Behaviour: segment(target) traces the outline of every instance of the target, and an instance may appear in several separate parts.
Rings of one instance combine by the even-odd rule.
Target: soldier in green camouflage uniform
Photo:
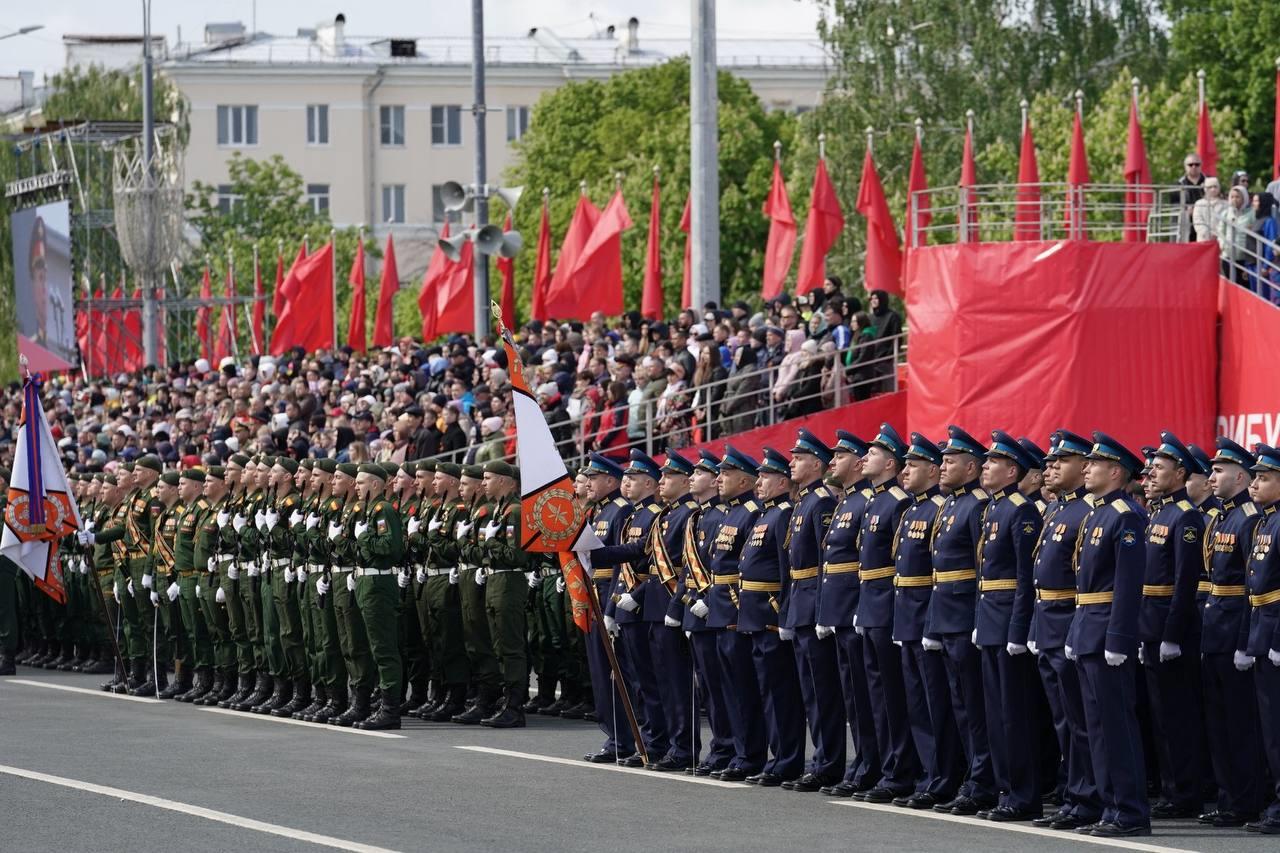
[[[253,647],[249,638],[249,620],[242,588],[251,585],[239,557],[239,539],[232,524],[233,516],[232,509],[237,493],[242,490],[243,470],[228,466],[224,471],[227,494],[213,516],[217,529],[217,544],[215,554],[219,588],[223,590],[223,605],[226,614],[227,640],[230,647],[234,672],[234,688],[231,694],[219,699],[217,707],[232,708],[250,696],[257,684]]]
[[[451,582],[451,577],[457,580],[460,547],[455,535],[458,522],[465,518],[466,504],[460,495],[461,467],[452,463],[438,463],[433,479],[436,507],[417,534],[426,544],[422,565],[423,578],[418,593],[420,603],[419,614],[428,648],[432,680],[443,687],[437,702],[418,712],[421,718],[437,722],[448,721],[464,711],[469,673],[469,663],[464,638],[459,584]]]
[[[147,574],[150,578],[149,601],[155,616],[156,669],[154,678],[159,698],[170,699],[190,688],[190,659],[186,657],[180,629],[181,620],[173,616],[166,590],[170,586],[175,563],[176,536],[180,518],[184,510],[179,500],[179,474],[176,470],[162,473],[155,487],[156,496],[163,508],[155,523],[148,557]],[[165,663],[171,660],[174,664],[175,677],[172,684],[167,681]]]
[[[275,499],[265,506],[261,517],[255,516],[255,524],[266,540],[271,560],[269,576],[277,620],[279,641],[284,655],[284,668],[279,675],[291,682],[290,701],[272,708],[272,716],[289,717],[310,703],[310,683],[307,671],[297,593],[294,547],[288,519],[302,504],[302,497],[294,486],[299,467],[297,461],[286,457],[276,457],[273,463],[271,481]]]
[[[210,506],[208,499],[203,494],[206,475],[203,469],[193,469],[182,472],[179,484],[180,499],[185,508],[179,521],[174,549],[174,575],[165,593],[172,601],[176,582],[177,602],[195,676],[190,688],[174,697],[181,702],[193,702],[206,696],[214,685],[213,674],[214,655],[200,600],[196,591],[201,578],[207,575],[205,567],[195,564],[195,542],[198,531]]]
[[[401,517],[402,527],[405,531],[403,561],[399,564],[397,580],[399,588],[398,626],[399,644],[404,665],[404,679],[408,687],[399,710],[402,715],[429,703],[430,660],[418,614],[417,600],[414,595],[414,577],[416,568],[421,562],[422,539],[418,536],[432,508],[433,497],[428,487],[425,493],[416,476],[418,462],[408,462],[399,468],[389,482],[389,497]],[[433,467],[435,463],[421,463]]]
[[[268,643],[263,604],[263,587],[271,588],[262,582],[262,544],[256,528],[250,523],[266,498],[266,468],[243,454],[235,454],[230,459],[229,471],[239,470],[238,490],[228,501],[227,511],[231,517],[233,535],[241,574],[240,593],[245,615],[247,636],[251,648],[255,681],[253,691],[230,706],[235,710],[248,711],[265,703],[277,693],[274,675],[283,666],[277,643]],[[274,605],[270,619],[274,624]]]
[[[364,518],[365,503],[356,492],[355,483],[359,467],[351,463],[339,464],[334,480],[335,492],[346,496],[337,521],[330,521],[327,534],[332,545],[334,566],[331,592],[343,654],[351,686],[350,704],[347,711],[330,720],[331,724],[349,727],[371,714],[370,699],[376,680],[366,627],[356,595],[356,579],[353,572],[361,560],[354,534],[355,525]]]
[[[460,493],[468,508],[455,525],[454,534],[459,543],[457,574],[450,574],[451,583],[456,578],[460,601],[465,646],[470,669],[472,695],[466,710],[450,719],[459,724],[475,724],[492,715],[501,694],[500,665],[495,653],[486,613],[483,580],[477,580],[477,573],[484,560],[484,551],[480,546],[482,528],[489,523],[493,505],[484,494],[482,466],[472,465],[463,467]]]
[[[124,559],[124,519],[128,506],[123,500],[129,486],[122,486],[120,477],[110,474],[103,474],[99,486],[99,502],[92,529],[82,531],[81,544],[92,547],[95,573],[107,605],[107,620],[113,627],[117,641],[121,641],[123,616],[120,602],[125,594],[116,562]],[[104,691],[123,693],[127,690],[127,674],[116,664],[113,679],[100,686]]]
[[[293,563],[295,570],[292,593],[296,600],[303,647],[305,678],[312,688],[307,704],[292,713],[294,719],[304,720],[328,703],[327,687],[322,680],[317,663],[318,651],[318,632],[315,625],[314,582],[312,575],[317,571],[306,526],[307,517],[313,517],[323,498],[324,484],[316,476],[315,460],[308,458],[300,461],[294,483],[301,495],[301,502],[281,523],[287,522],[293,548]]]
[[[93,546],[80,544],[78,536],[74,536],[77,568],[77,584],[83,604],[83,634],[86,653],[78,667],[73,667],[74,671],[92,674],[103,674],[115,671],[114,657],[108,625],[114,623],[104,617],[98,577],[93,562]],[[103,506],[101,494],[107,488],[104,474],[83,475],[83,502],[79,504],[83,524],[87,529],[95,525]]]
[[[275,456],[258,457],[246,470],[246,476],[252,470],[257,491],[247,500],[242,509],[243,525],[240,548],[252,562],[251,575],[266,664],[272,683],[272,691],[258,703],[249,708],[253,713],[268,714],[287,705],[293,699],[293,682],[282,646],[273,577],[277,558],[265,529],[265,513],[273,508],[275,499],[274,470]],[[281,565],[280,574],[287,559]]]
[[[388,474],[385,468],[375,463],[360,465],[357,482],[367,508],[361,520],[356,522],[353,529],[360,563],[355,572],[356,599],[366,627],[370,652],[376,667],[381,700],[371,717],[354,723],[355,728],[375,730],[400,728],[400,705],[403,692],[403,665],[397,637],[399,600],[396,578],[403,555],[403,530],[400,515],[384,495]]]
[[[151,671],[153,627],[153,614],[149,596],[154,580],[148,573],[149,556],[155,523],[164,508],[155,495],[154,487],[162,470],[162,464],[158,457],[149,455],[136,460],[133,476],[134,491],[127,498],[128,511],[125,521],[126,575],[124,608],[131,671],[130,692],[141,696],[153,695],[155,691],[154,675]]]
[[[203,493],[209,506],[197,522],[193,552],[193,562],[198,572],[196,592],[212,644],[214,661],[214,683],[209,692],[194,703],[212,707],[230,697],[236,690],[236,665],[235,652],[231,640],[225,603],[229,590],[222,585],[218,560],[221,532],[218,526],[218,516],[224,507],[227,493],[225,468],[215,466],[207,469]]]
[[[301,720],[325,723],[347,711],[347,677],[333,595],[333,545],[328,536],[328,524],[341,518],[343,498],[335,493],[337,463],[330,458],[315,461],[313,480],[316,502],[309,510],[303,523],[303,533],[313,570],[307,574],[305,600],[309,605],[313,641],[315,646],[312,668],[314,705],[302,711]],[[321,696],[326,697],[323,705],[318,704]]]

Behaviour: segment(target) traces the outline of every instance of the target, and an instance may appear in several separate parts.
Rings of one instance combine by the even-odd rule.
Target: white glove
[[[307,569],[303,566],[299,566],[296,570],[296,578],[299,583],[305,583],[307,576]]]
[[[496,534],[500,526],[496,521],[492,521],[484,527],[481,532],[485,541],[492,539]]]
[[[565,581],[563,575],[556,577],[555,587],[558,594],[563,594],[566,588]]]
[[[96,523],[93,519],[86,519],[84,522],[84,529],[88,531],[92,531],[95,529]]]
[[[1070,646],[1064,646],[1064,653],[1067,658],[1072,661],[1076,661],[1078,657]]]
[[[418,584],[422,584],[426,582],[427,577],[424,569],[420,567],[416,570],[415,575],[415,580]]]
[[[215,601],[219,604],[224,604],[226,600],[225,592],[223,588],[219,587],[215,593]]]
[[[131,577],[127,582],[126,587],[126,591],[131,598],[135,596],[133,584]]]
[[[630,593],[623,593],[618,602],[618,607],[630,613],[638,612],[640,605]]]
[[[80,558],[79,563],[79,573],[82,575],[88,575],[89,569],[88,562],[84,558]]]
[[[1272,665],[1280,667],[1280,651],[1271,648],[1268,653],[1268,659]]]
[[[1255,662],[1255,658],[1243,652],[1237,650],[1233,656],[1233,664],[1238,671],[1245,672],[1252,668]]]
[[[279,514],[273,509],[265,511],[264,520],[268,531],[273,530],[277,525],[279,518]]]
[[[456,538],[461,539],[465,537],[469,533],[473,526],[471,523],[464,521],[459,521],[455,526],[455,534]]]
[[[709,615],[709,608],[705,602],[706,601],[699,600],[690,606],[690,610],[697,618],[704,619]]]
[[[255,526],[261,531],[265,531],[266,525],[265,516],[263,512],[260,510],[255,513],[254,520]]]
[[[197,583],[194,590],[194,594],[198,599],[201,595],[201,586]]]
[[[408,587],[410,582],[409,575],[405,572],[399,572],[397,575],[397,583],[399,587],[403,589]]]
[[[795,637],[794,629],[785,628],[779,627],[779,640],[787,642],[792,642]]]
[[[240,573],[238,565],[234,562],[233,562],[228,565],[227,574],[229,580],[238,580]]]
[[[449,585],[455,585],[459,583],[460,577],[460,573],[458,567],[453,567],[449,570],[448,579]]]
[[[368,524],[364,522],[356,522],[354,526],[354,534],[357,539],[361,538],[368,530]]]
[[[407,535],[412,536],[416,534],[421,529],[421,522],[416,518],[410,518],[406,527]]]
[[[1027,653],[1029,646],[1010,642],[1006,646],[1006,651],[1010,656],[1014,656]]]
[[[1106,664],[1110,666],[1119,666],[1126,662],[1128,656],[1124,654],[1116,653],[1109,651],[1105,651],[1104,656]]]
[[[900,640],[892,640],[893,644],[897,647],[901,648],[903,644],[904,643]]]
[[[262,571],[257,561],[249,561],[247,571],[249,577],[257,577],[261,575]]]
[[[664,617],[664,626],[670,628],[680,628],[682,622],[668,615]]]
[[[347,590],[350,592],[356,592],[356,584],[355,580],[354,573],[347,574],[346,582]]]
[[[216,572],[216,561],[214,557],[209,557],[206,562],[206,570],[211,573]]]
[[[978,635],[976,627],[971,634],[971,644],[977,646],[978,644]]]
[[[230,514],[224,510],[218,513],[216,517],[216,523],[219,528],[225,528],[230,521]]]
[[[77,532],[77,541],[82,545],[94,545],[96,538],[92,530],[85,529]]]
[[[112,590],[112,594],[114,599],[119,603],[122,601],[122,596],[120,588],[118,581],[113,584]]]
[[[818,639],[822,640],[834,636],[835,632],[834,628],[822,625],[815,625],[815,633]]]
[[[304,522],[304,516],[295,508],[291,513],[288,520],[289,526],[294,527]]]
[[[941,641],[927,637],[923,637],[921,641],[922,647],[925,651],[936,652],[943,650],[943,645]]]
[[[340,523],[330,522],[328,529],[328,536],[331,541],[338,539],[342,532],[342,527]]]
[[[1138,660],[1139,664],[1145,664],[1145,648],[1144,650],[1145,643],[1138,643]]]
[[[691,640],[691,631],[684,631],[684,634],[687,640]]]
[[[536,590],[540,584],[540,579],[536,573],[532,572],[525,572],[524,574],[529,588],[532,590]]]
[[[606,630],[610,635],[615,637],[619,635],[620,631],[620,627],[615,618],[607,614],[603,616]]]
[[[326,582],[322,575],[316,585],[317,592],[322,595],[327,594],[330,590],[330,584]]]
[[[442,520],[437,517],[433,517],[428,523],[427,528],[430,533],[435,533],[440,530],[443,525]]]
[[[150,594],[150,600],[153,607],[159,607],[160,601],[159,594],[153,590]]]
[[[291,568],[286,568],[284,572],[284,579],[286,584],[290,584],[294,582],[296,578],[295,571]]]
[[[151,589],[153,585],[153,578],[151,574],[148,573],[143,575],[141,582],[143,589]]]
[[[232,526],[236,533],[241,532],[247,523],[246,517],[240,514],[236,514],[232,521]]]
[[[166,594],[170,602],[176,601],[178,599],[180,592],[180,587],[176,582],[170,584],[166,591]]]
[[[1180,645],[1162,640],[1159,650],[1159,656],[1160,662],[1165,662],[1177,659],[1182,653]]]
[[[1032,655],[1038,655],[1039,653],[1038,644],[1034,641],[1028,641],[1027,648]]]
[[[479,586],[483,586],[487,580],[487,569],[484,567],[478,567],[474,576],[474,582]]]
[[[305,520],[305,530],[311,530],[318,526],[320,520],[318,515],[314,513],[309,513]]]

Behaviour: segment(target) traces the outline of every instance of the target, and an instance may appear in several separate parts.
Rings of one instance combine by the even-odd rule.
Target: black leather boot
[[[129,674],[125,682],[117,686],[113,691],[118,694],[127,694],[141,685],[146,681],[146,666],[145,659],[141,658],[137,658],[128,662],[129,670]]]
[[[290,701],[276,708],[271,711],[272,716],[283,718],[292,718],[294,714],[306,707],[310,704],[310,697],[311,691],[309,682],[304,679],[298,679],[294,682],[292,695]]]
[[[340,715],[330,720],[330,724],[346,727],[351,727],[355,722],[365,720],[370,715],[370,705],[369,692],[357,689],[352,694],[351,703],[347,710]]]
[[[326,703],[310,716],[309,721],[319,723],[328,723],[346,711],[348,706],[345,690],[335,688],[330,691],[327,687],[328,698]]]
[[[207,694],[212,687],[212,673],[209,667],[197,667],[192,685],[189,690],[175,697],[178,702],[191,703]]]
[[[91,660],[86,661],[80,672],[88,674],[106,674],[114,671],[114,658],[112,650],[108,647],[99,649],[98,654]]]
[[[31,662],[45,652],[44,644],[36,642],[28,645],[16,656],[15,663],[26,666],[31,665]]]
[[[446,687],[445,694],[441,702],[428,718],[424,715],[423,719],[428,719],[433,722],[444,722],[451,721],[453,717],[462,713],[466,710],[464,699],[465,695],[465,687],[455,685]]]
[[[0,650],[0,676],[11,676],[16,675],[16,666],[14,658],[10,656],[8,652],[4,650]]]
[[[309,721],[311,717],[327,703],[327,691],[323,684],[315,684],[312,689],[312,694],[310,703],[306,706],[293,714],[293,718],[305,721]]]
[[[77,671],[83,662],[83,655],[80,647],[78,646],[72,646],[70,651],[66,654],[64,659],[57,662],[57,669],[61,671]]]
[[[207,690],[200,696],[193,701],[193,704],[202,705],[216,704],[217,698],[221,693],[225,685],[225,674],[223,670],[217,669],[212,670],[212,681]]]
[[[554,679],[548,676],[548,678],[538,677],[538,694],[521,706],[520,710],[527,714],[541,714],[555,702],[555,689],[556,683]]]
[[[433,681],[429,685],[425,700],[408,711],[408,715],[426,720],[440,706],[444,697],[444,688],[439,682]]]
[[[506,691],[505,699],[494,714],[481,721],[483,726],[495,728],[520,728],[526,726],[525,714],[521,706],[522,689],[517,688],[510,688]]]
[[[191,689],[192,679],[191,670],[189,666],[178,665],[172,680],[159,694],[159,698],[168,700],[173,699]]]
[[[233,708],[249,696],[253,690],[255,683],[254,679],[251,673],[243,673],[238,676],[237,683],[237,689],[231,696],[226,699],[219,701],[218,707],[229,709]]]
[[[272,676],[270,680],[270,692],[265,696],[258,703],[251,706],[250,711],[256,714],[267,714],[271,709],[280,699],[286,683],[285,679]]]
[[[157,690],[157,683],[156,678],[150,666],[145,666],[145,680],[136,687],[131,687],[128,694],[134,696],[150,697],[154,698]]]
[[[353,727],[362,730],[397,730],[401,728],[401,717],[399,712],[400,702],[384,698],[373,715],[362,721],[353,722]]]
[[[487,691],[480,691],[477,696],[477,701],[464,711],[450,718],[452,722],[467,725],[477,724],[494,713],[495,709],[495,701],[498,697],[493,695]]]
[[[271,696],[273,689],[273,682],[270,676],[259,671],[254,678],[254,686],[250,693],[239,702],[231,706],[233,710],[248,712]]]
[[[279,692],[275,694],[276,698],[272,700],[262,713],[267,714],[274,714],[274,712],[288,705],[293,700],[294,688],[293,682],[285,678],[280,678],[276,680],[279,687]]]
[[[29,661],[28,665],[38,668],[43,668],[47,662],[56,658],[58,653],[58,644],[55,642],[47,642],[42,645],[42,651],[38,656]]]

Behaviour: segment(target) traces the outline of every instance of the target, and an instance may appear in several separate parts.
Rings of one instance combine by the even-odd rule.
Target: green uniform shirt
[[[392,501],[385,498],[380,498],[373,501],[363,519],[369,528],[356,540],[361,566],[381,570],[393,569],[400,565],[403,555],[403,528],[400,515],[396,510]]]
[[[148,557],[148,573],[154,576],[171,577],[175,570],[175,557],[176,537],[180,519],[185,509],[180,501],[168,508],[163,508],[156,522],[155,532]]]
[[[216,557],[219,540],[219,529],[217,525],[217,513],[223,506],[225,498],[210,505],[204,514],[198,519],[194,542],[193,559],[195,568],[200,571],[207,570],[209,559]]]
[[[178,523],[174,549],[174,565],[176,573],[196,569],[194,562],[194,551],[195,537],[199,523],[209,507],[206,497],[200,496],[189,506],[185,508]]]

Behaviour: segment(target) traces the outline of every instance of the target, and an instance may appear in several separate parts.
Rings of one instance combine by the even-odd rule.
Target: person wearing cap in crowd
[[[881,762],[881,779],[877,785],[859,797],[863,801],[883,804],[912,795],[922,769],[910,732],[902,674],[900,650],[892,643],[895,571],[893,548],[899,522],[911,499],[898,483],[908,446],[888,423],[882,423],[863,460],[863,475],[870,481],[872,494],[863,513],[859,536],[860,592],[854,621],[855,632],[863,638],[862,649]]]
[[[1020,437],[1016,440],[1025,453],[1030,466],[1017,486],[1018,491],[1034,505],[1038,513],[1043,517],[1047,509],[1047,502],[1044,497],[1046,474],[1046,453],[1037,443],[1026,437]]]
[[[387,469],[376,463],[365,463],[358,468],[357,485],[366,507],[363,517],[354,523],[353,531],[360,562],[350,579],[354,581],[357,604],[364,619],[370,652],[376,669],[381,702],[369,717],[352,723],[354,728],[371,730],[399,729],[401,725],[400,706],[403,690],[403,670],[397,635],[398,586],[395,578],[403,553],[403,528],[400,516],[384,493],[388,477]]]
[[[839,736],[829,761],[838,768],[843,767],[843,776],[838,783],[819,788],[822,793],[833,796],[849,797],[871,790],[881,780],[881,760],[864,665],[863,639],[854,628],[860,593],[858,540],[864,512],[873,494],[871,482],[863,476],[864,458],[870,446],[852,432],[837,430],[832,459],[832,471],[845,493],[833,511],[830,525],[823,540],[819,596],[814,634],[819,640],[834,639],[837,672],[815,673],[815,681],[838,685],[843,697],[843,711],[830,697],[807,709],[807,715],[838,718],[840,731],[847,722],[856,752],[845,767],[845,737]]]
[[[326,535],[330,542],[333,566],[327,589],[317,589],[332,599],[339,639],[349,681],[348,709],[328,720],[331,725],[350,727],[372,715],[371,698],[377,682],[364,615],[357,599],[354,572],[362,560],[355,537],[355,525],[361,522],[366,512],[366,501],[356,485],[360,467],[354,463],[339,463],[333,480],[335,493],[344,499],[339,515],[328,522]]]
[[[178,471],[167,471],[162,473],[155,486],[156,497],[164,509],[155,520],[146,573],[152,579],[149,594],[149,602],[155,614],[155,651],[154,694],[157,698],[170,699],[189,688],[191,659],[183,642],[179,618],[175,619],[165,590],[170,586],[174,570],[176,538],[179,520],[184,508],[180,501],[179,491],[180,477]],[[171,660],[174,665],[174,679],[171,685],[166,676],[167,665]]]
[[[456,585],[461,608],[464,644],[468,660],[470,681],[466,707],[451,718],[452,722],[472,726],[492,716],[501,697],[501,679],[500,664],[496,656],[485,607],[484,579],[479,570],[484,561],[483,530],[490,523],[495,504],[485,495],[483,466],[465,464],[462,468],[460,493],[468,508],[455,523],[453,534],[459,543],[457,572],[450,572],[450,583]]]
[[[1209,483],[1222,509],[1207,519],[1205,548],[1209,587],[1202,613],[1201,668],[1207,751],[1217,788],[1215,807],[1198,818],[1200,822],[1222,827],[1239,826],[1256,817],[1262,806],[1263,764],[1257,747],[1260,726],[1254,686],[1254,661],[1249,659],[1247,648],[1247,565],[1263,515],[1248,493],[1256,457],[1226,436],[1217,436]]]
[[[341,633],[334,603],[334,544],[328,536],[329,525],[340,520],[346,492],[338,489],[338,463],[332,458],[316,459],[313,475],[317,500],[309,509],[303,521],[303,537],[306,541],[312,568],[304,582],[309,586],[305,597],[310,602],[313,638],[315,647],[312,674],[314,707],[304,708],[300,713],[302,721],[328,723],[348,709],[348,675],[342,649]],[[319,701],[320,696],[325,697],[322,705]]]
[[[1085,521],[1076,553],[1077,581],[1076,605],[1064,650],[1068,659],[1077,660],[1093,767],[1104,809],[1098,823],[1077,828],[1075,832],[1101,837],[1150,836],[1150,808],[1147,797],[1145,766],[1136,706],[1136,688],[1139,621],[1145,560],[1142,543],[1146,525],[1146,514],[1127,488],[1144,467],[1141,459],[1105,433],[1095,432],[1085,471],[1085,484],[1095,504]]]
[[[592,551],[592,565],[612,565],[617,567],[612,588],[602,603],[605,627],[625,652],[619,658],[623,679],[634,693],[637,716],[651,764],[656,764],[671,748],[650,642],[651,631],[662,619],[667,608],[652,564],[653,558],[648,539],[662,508],[655,496],[661,474],[658,464],[640,450],[633,448],[621,482],[621,495],[633,505],[620,542]]]
[[[1187,443],[1187,449],[1195,463],[1194,470],[1189,471],[1186,486],[1188,498],[1206,517],[1206,526],[1212,518],[1222,514],[1222,502],[1215,494],[1209,479],[1212,474],[1212,463],[1207,453],[1196,444]]]
[[[240,515],[232,518],[232,529],[240,531],[240,552],[248,553],[252,561],[250,585],[260,630],[264,662],[271,679],[271,692],[258,703],[247,708],[253,713],[269,714],[292,701],[293,682],[290,677],[280,635],[280,623],[273,580],[280,570],[274,569],[275,559],[265,523],[265,513],[272,509],[275,498],[274,456],[260,455],[253,464],[253,483],[255,490],[243,506]],[[243,708],[247,699],[237,707]]]
[[[316,464],[318,460],[306,458],[300,460],[295,482],[300,484],[302,496],[301,503],[286,519],[293,546],[293,560],[296,567],[295,582],[307,677],[312,689],[309,703],[293,713],[292,718],[306,721],[329,703],[328,688],[321,662],[321,630],[318,624],[320,614],[316,606],[315,582],[319,573],[319,568],[313,532],[318,526],[318,512],[328,495],[328,477]],[[308,521],[313,519],[313,527],[307,528]]]
[[[822,787],[839,783],[845,768],[845,749],[844,716],[830,711],[841,704],[835,643],[816,635],[822,541],[830,525],[836,498],[821,481],[833,457],[832,450],[808,429],[800,429],[791,452],[790,477],[797,490],[786,545],[786,608],[780,613],[779,626],[793,632],[792,648],[801,694],[801,710],[805,715],[814,751],[801,778],[784,780],[782,788],[804,792],[818,791]]]
[[[982,537],[982,520],[991,497],[980,486],[981,465],[986,455],[985,447],[959,426],[949,425],[947,442],[941,448],[940,484],[948,496],[938,513],[932,546],[934,589],[922,647],[942,655],[947,669],[953,709],[961,735],[968,770],[955,798],[935,806],[934,811],[968,816],[997,805],[997,794],[984,707],[981,654],[972,641],[977,603],[977,550]]]
[[[936,515],[945,501],[938,484],[942,455],[937,445],[919,433],[912,433],[904,458],[900,484],[912,497],[898,523],[893,548],[894,567],[893,642],[899,646],[907,716],[911,735],[922,771],[912,793],[894,799],[893,804],[919,810],[953,799],[963,779],[965,766],[960,734],[952,708],[944,660],[938,654],[925,651],[926,619],[933,591],[933,577],[931,548]]]
[[[208,631],[195,589],[202,571],[194,564],[195,537],[210,504],[203,493],[206,476],[204,469],[194,468],[181,472],[179,484],[179,496],[183,509],[178,523],[174,544],[173,578],[165,589],[165,595],[177,605],[191,663],[191,679],[187,689],[173,697],[181,702],[191,702],[204,696],[213,686],[212,668],[214,663],[213,652]]]
[[[586,648],[597,722],[607,738],[599,750],[584,756],[584,760],[594,763],[618,763],[633,767],[642,766],[642,760],[636,752],[633,736],[624,718],[622,726],[617,724],[619,717],[614,711],[617,698],[612,692],[625,690],[634,695],[634,686],[624,681],[616,684],[602,642],[612,642],[612,633],[604,622],[593,620],[587,633]],[[623,470],[616,462],[601,454],[591,453],[586,466],[591,504],[589,519],[597,536],[605,547],[618,546],[621,542],[634,507],[620,492]],[[611,601],[610,596],[615,583],[615,565],[598,561],[592,556],[591,579],[596,597],[602,609]],[[614,643],[615,653],[621,666],[627,651],[622,643]],[[601,631],[611,636],[601,637]]]
[[[1035,601],[1033,553],[1044,522],[1038,509],[1018,488],[1037,461],[1006,431],[994,430],[982,471],[981,484],[992,497],[984,513],[977,554],[978,596],[973,642],[980,649],[985,713],[996,783],[1001,792],[997,806],[977,815],[996,822],[1032,820],[1043,816],[1040,787],[1038,697],[1039,677],[1027,644]]]
[[[1186,495],[1185,482],[1190,471],[1199,467],[1184,444],[1172,433],[1165,430],[1154,453],[1149,479],[1161,501],[1153,510],[1145,535],[1146,562],[1139,622],[1140,656],[1148,690],[1161,784],[1161,799],[1151,807],[1151,818],[1197,817],[1202,811],[1201,789],[1207,768],[1202,750],[1202,732],[1200,663],[1201,613],[1196,601],[1197,589],[1204,566],[1205,518]]]
[[[1258,820],[1245,824],[1248,830],[1269,835],[1280,835],[1280,605],[1280,519],[1280,449],[1264,444],[1254,446],[1255,462],[1251,469],[1254,475],[1250,494],[1262,518],[1255,531],[1246,574],[1246,591],[1248,595],[1247,638],[1244,663],[1253,660],[1254,683],[1261,722],[1263,752],[1275,787]]]
[[[231,642],[228,620],[225,604],[229,590],[222,582],[218,564],[221,531],[217,523],[219,514],[224,506],[228,491],[225,468],[215,466],[205,469],[204,494],[208,507],[198,520],[193,543],[193,562],[198,572],[195,594],[199,600],[212,645],[214,662],[214,680],[210,690],[193,703],[208,706],[214,706],[234,695],[237,686],[235,649]]]
[[[469,660],[465,644],[459,585],[450,581],[458,575],[460,548],[455,533],[458,523],[466,519],[468,506],[460,491],[462,467],[450,462],[438,462],[432,479],[438,506],[417,534],[425,543],[421,566],[422,578],[418,581],[419,615],[427,645],[433,680],[437,685],[436,700],[417,709],[415,716],[435,722],[446,722],[464,711],[469,677]],[[417,478],[422,479],[424,470],[419,466]]]
[[[107,541],[110,557],[104,564],[111,566],[111,597],[114,601],[118,643],[125,668],[123,672],[117,671],[114,679],[101,687],[108,692],[125,693],[130,689],[131,666],[128,640],[130,628],[125,615],[126,601],[133,599],[129,592],[131,581],[128,575],[128,560],[125,523],[130,510],[133,487],[133,463],[125,463],[116,467],[114,497],[108,518],[94,530],[94,538],[89,544]],[[47,635],[42,631],[45,648],[51,652]],[[41,601],[40,597],[33,597],[33,603]],[[142,682],[137,681],[131,686],[135,687]]]
[[[1045,473],[1046,483],[1058,497],[1046,508],[1044,524],[1034,551],[1033,574],[1036,600],[1026,644],[1035,660],[1049,708],[1065,774],[1059,809],[1032,821],[1035,826],[1069,831],[1098,822],[1104,807],[1092,765],[1079,676],[1076,665],[1065,656],[1066,637],[1075,610],[1076,580],[1075,556],[1085,529],[1085,522],[1093,508],[1085,483],[1085,465],[1092,446],[1088,440],[1065,429],[1053,432]]]

